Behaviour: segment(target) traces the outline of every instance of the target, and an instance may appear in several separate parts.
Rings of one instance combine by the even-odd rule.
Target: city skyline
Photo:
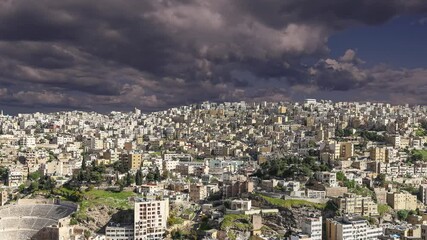
[[[63,113],[72,112],[93,113],[97,114],[106,115],[113,113],[132,113],[139,112],[139,114],[149,114],[156,113],[193,106],[201,107],[206,104],[213,104],[216,106],[225,106],[231,104],[241,104],[239,103],[262,105],[263,103],[268,104],[293,104],[297,103],[302,105],[306,103],[311,101],[328,103],[337,104],[342,103],[347,104],[351,103],[364,104],[369,103],[375,105],[381,104],[385,106],[400,107],[406,106],[410,108],[419,107],[427,107],[426,105],[422,104],[393,104],[389,102],[371,101],[335,101],[328,99],[321,99],[307,98],[300,101],[294,100],[296,101],[262,101],[264,100],[256,101],[205,101],[197,102],[185,105],[173,106],[167,108],[156,110],[148,111],[144,111],[140,109],[135,106],[129,106],[125,109],[111,109],[108,111],[101,111],[82,109],[70,109],[55,111],[38,111],[16,112],[8,113],[1,109],[0,110],[0,115],[7,116],[27,115],[38,114],[48,114]]]
[[[371,101],[395,104],[427,104],[427,63],[424,58],[427,48],[424,44],[427,39],[427,4],[421,0],[400,1],[343,1],[331,0],[319,2],[299,1],[223,1],[207,2],[194,0],[188,1],[104,1],[102,5],[92,1],[59,1],[46,0],[34,2],[5,0],[0,3],[0,103],[6,113],[31,112],[52,112],[62,110],[79,110],[105,112],[115,110],[128,111],[134,106],[148,112],[206,101],[300,101],[306,98],[329,99],[336,101]]]

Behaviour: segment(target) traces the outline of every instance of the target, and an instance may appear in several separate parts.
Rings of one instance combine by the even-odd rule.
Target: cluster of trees
[[[28,174],[28,177],[29,183],[20,185],[19,187],[19,191],[22,192],[30,192],[32,193],[39,190],[45,190],[51,192],[55,188],[56,184],[56,183],[51,177],[47,176],[43,176],[40,172],[37,171],[32,173]]]
[[[411,156],[410,154],[410,161],[414,162],[421,161],[426,161],[425,157],[423,153],[424,152],[422,152],[418,150],[412,150],[414,151],[410,152]]]
[[[128,172],[127,174],[126,172],[126,176],[124,179],[118,179],[118,177],[119,176],[115,177],[119,180],[117,180],[116,184],[119,186],[121,191],[122,191],[124,187],[128,187],[135,183],[135,176]]]
[[[162,180],[163,176],[160,173],[159,169],[157,167],[152,169],[148,172],[146,176],[144,176],[141,170],[137,170],[136,174],[134,175],[128,172],[127,171],[126,176],[124,179],[120,179],[117,181],[117,185],[121,187],[119,188],[122,189],[125,187],[128,187],[135,183],[137,185],[142,185],[144,181],[144,177],[146,182],[158,181]]]
[[[303,176],[312,176],[313,172],[320,171],[329,171],[331,170],[329,166],[318,161],[317,157],[313,157],[309,156],[304,158],[293,156],[289,156],[281,158],[275,159],[262,163],[260,169],[253,175],[263,179],[268,179],[272,177],[286,178],[290,177]]]
[[[386,141],[385,136],[378,134],[377,131],[382,131],[386,129],[380,128],[375,128],[368,130],[364,130],[357,133],[359,135],[366,140],[368,140],[378,142],[382,142]],[[353,130],[350,128],[346,128],[344,129],[336,129],[335,132],[335,136],[339,138],[352,136],[353,134]]]
[[[380,174],[379,173],[375,179],[376,183],[376,184],[382,187],[384,187],[387,182],[386,181],[386,175],[383,173]]]
[[[350,189],[352,189],[356,188],[357,185],[355,181],[353,180],[349,180],[345,175],[343,172],[339,171],[340,172],[337,172],[336,176],[337,180],[342,182],[344,186]]]
[[[87,160],[83,160],[81,169],[80,170],[76,176],[73,177],[79,182],[91,182],[96,183],[98,184],[105,180],[103,176],[106,172],[106,166],[102,165],[96,165],[94,161],[90,166],[87,166],[86,161]]]
[[[194,240],[198,239],[198,236],[196,231],[194,230],[189,230],[184,231],[183,229],[176,229],[171,232],[172,239],[181,240],[190,240],[194,239]]]
[[[378,134],[378,133],[370,131],[362,131],[360,134],[360,136],[364,138],[366,140],[368,140],[376,142],[385,142],[385,136],[381,135]]]
[[[145,177],[145,180],[148,182],[156,181],[160,181],[164,178],[163,177],[160,172],[160,171],[156,166],[155,168],[150,170]],[[137,170],[135,177],[135,181],[136,185],[142,185],[144,178],[143,174],[141,170]]]
[[[374,125],[367,128],[368,131],[377,131],[375,132],[381,131],[385,131],[387,130],[385,125]]]
[[[113,168],[114,170],[119,172],[123,174],[128,172],[130,169],[129,165],[124,163],[123,161],[117,161],[113,163]]]
[[[138,185],[142,185],[144,181],[150,182],[153,181],[159,181],[169,174],[166,170],[162,175],[157,167],[153,168],[144,176],[141,170],[137,170],[136,174],[132,174],[131,175],[129,165],[121,161],[117,161],[108,167],[114,169],[117,175],[115,179],[118,179],[115,184],[121,188],[128,187],[135,183]],[[99,184],[104,183],[105,179],[104,175],[106,174],[107,170],[107,166],[103,165],[96,165],[94,161],[89,165],[87,164],[85,158],[82,163],[82,167],[77,174],[73,176],[73,180],[80,184],[84,182],[89,183],[95,184]],[[124,178],[119,179],[119,174],[126,174]]]
[[[363,196],[369,196],[375,201],[376,201],[376,197],[374,192],[365,186],[363,185],[361,186],[356,183],[355,180],[350,180],[346,177],[344,173],[340,171],[341,172],[337,172],[337,180],[342,182],[344,186],[348,188],[350,192]]]
[[[61,196],[70,201],[76,202],[80,202],[83,200],[84,196],[84,194],[78,189],[73,189],[68,186],[65,186],[61,188],[54,188],[52,192],[53,194]]]
[[[399,220],[406,220],[408,216],[415,214],[416,214],[416,211],[412,210],[399,210],[396,214]]]
[[[338,127],[335,131],[335,136],[338,137],[348,137],[352,135],[353,133],[352,129],[347,128],[343,129],[338,129]]]

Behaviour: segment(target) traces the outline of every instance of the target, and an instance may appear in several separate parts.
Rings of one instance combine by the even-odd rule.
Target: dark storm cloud
[[[204,100],[222,100],[270,97],[276,99],[288,97],[289,91],[279,90],[285,86],[297,89],[346,90],[357,88],[373,87],[370,81],[376,82],[379,75],[361,67],[363,62],[355,56],[355,52],[349,51],[340,59],[319,60],[313,67],[302,64],[304,58],[323,58],[328,52],[326,44],[329,36],[335,32],[352,26],[381,24],[396,16],[426,11],[426,4],[420,0],[363,0],[359,1],[341,0],[310,1],[306,0],[241,0],[235,1],[169,0],[125,1],[41,0],[37,1],[3,0],[0,5],[0,88],[7,89],[0,95],[2,104],[12,103],[51,105],[76,107],[88,106],[87,102],[97,102],[93,107],[127,108],[133,105],[149,109],[154,109]],[[250,75],[250,80],[243,77],[235,74],[241,72]],[[268,88],[262,88],[264,83],[270,84]],[[274,94],[268,94],[275,88]]]

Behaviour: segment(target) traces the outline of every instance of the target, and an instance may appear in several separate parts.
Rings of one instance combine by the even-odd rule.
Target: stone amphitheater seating
[[[1,232],[1,238],[7,240],[7,239],[14,240],[29,239],[35,234],[39,231],[37,230],[33,230],[29,229],[27,230],[14,230],[3,232]]]
[[[36,205],[9,205],[0,207],[0,240],[14,240],[29,239],[41,229],[44,227],[58,224],[58,220],[68,216],[76,210],[66,206],[50,204],[40,204]]]

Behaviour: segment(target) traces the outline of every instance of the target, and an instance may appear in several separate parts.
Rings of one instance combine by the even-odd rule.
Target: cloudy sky
[[[282,101],[320,98],[338,101],[348,100],[389,102],[395,104],[427,104],[427,2],[423,0],[224,0],[104,0],[100,1],[84,0],[0,0],[0,107],[8,113],[80,109],[104,112],[114,110],[130,110],[135,106],[145,111],[151,111],[208,100],[215,101]]]

